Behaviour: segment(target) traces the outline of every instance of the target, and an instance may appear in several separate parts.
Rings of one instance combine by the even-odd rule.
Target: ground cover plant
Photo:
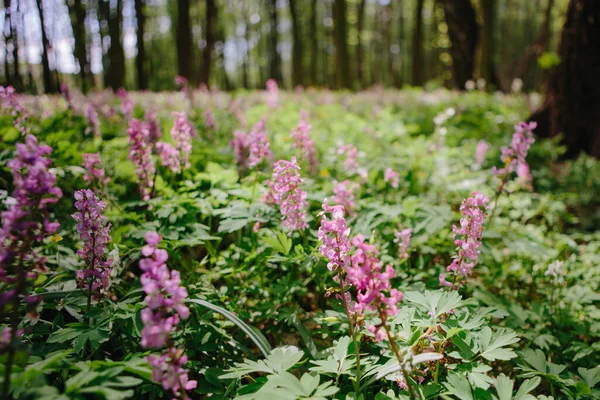
[[[562,160],[563,148],[554,141],[535,141],[535,124],[522,122],[529,110],[536,107],[535,96],[412,90],[372,90],[355,94],[324,91],[283,92],[271,81],[265,91],[226,93],[188,88],[176,93],[96,93],[86,96],[63,89],[63,96],[18,96],[9,88],[1,88],[0,171],[2,206],[0,281],[2,398],[35,399],[209,398],[214,399],[600,399],[599,222],[600,164],[590,157]]]

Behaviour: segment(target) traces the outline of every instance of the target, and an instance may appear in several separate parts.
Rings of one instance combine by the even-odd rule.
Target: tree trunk
[[[18,35],[19,17],[18,4],[17,2],[16,12],[13,13],[11,7],[12,5],[10,0],[5,0],[6,24],[5,29],[9,30],[4,32],[7,33],[7,41],[4,43],[11,43],[13,46],[12,52],[13,62],[13,73],[10,80],[10,84],[14,87],[16,91],[21,92],[23,91],[23,80],[20,71],[19,50]]]
[[[424,68],[423,61],[424,63],[423,46],[423,19],[422,15],[424,6],[424,0],[417,0],[414,19],[414,30],[412,48],[412,84],[415,86],[422,86],[424,82]]]
[[[281,62],[278,50],[278,19],[277,0],[268,0],[270,20],[270,53],[269,59],[270,71],[270,78],[276,80],[280,86],[282,82],[281,69]]]
[[[206,0],[206,46],[203,52],[203,57],[201,77],[200,82],[209,86],[210,74],[215,42],[215,21],[217,12],[215,0]]]
[[[5,19],[4,24],[4,44],[5,52],[4,63],[5,81],[5,85],[8,86],[14,85],[11,72],[10,73],[9,52],[9,45],[12,41],[12,32],[10,15],[11,13],[11,0],[4,0]]]
[[[176,38],[177,38],[176,45],[177,50],[178,72],[179,75],[184,77],[189,81],[191,77],[191,67],[190,63],[191,57],[191,49],[192,41],[190,19],[190,0],[177,0],[177,15]]]
[[[318,16],[317,9],[317,0],[311,0],[311,15],[309,24],[310,34],[311,59],[310,68],[311,84],[315,86],[318,85],[318,78],[317,74],[318,68],[318,37],[317,20]]]
[[[364,63],[362,47],[362,34],[364,27],[365,14],[365,10],[366,0],[360,0],[358,6],[357,13],[358,17],[357,22],[357,34],[356,57],[356,64],[357,82],[360,89],[366,86],[363,80],[363,67]]]
[[[69,10],[74,41],[74,55],[79,67],[79,74],[81,81],[81,88],[84,93],[87,91],[89,86],[88,77],[91,72],[87,57],[86,35],[85,24],[82,22],[85,20],[86,12],[85,6],[81,0],[73,0],[73,2],[67,2]]]
[[[290,0],[289,3],[290,11],[292,22],[292,36],[293,40],[292,59],[292,86],[295,87],[299,85],[303,85],[304,72],[303,63],[303,54],[301,30],[298,12],[298,3],[294,0]]]
[[[495,42],[494,37],[496,12],[497,4],[496,0],[480,0],[483,20],[480,57],[479,64],[479,77],[485,80],[488,86],[498,87],[498,80],[495,68],[494,58],[495,50]]]
[[[459,90],[464,90],[466,81],[473,79],[473,75],[475,63],[475,57],[479,32],[479,27],[477,23],[475,11],[470,0],[455,0],[444,2],[445,19],[447,23],[449,36],[451,44],[450,50],[454,76],[454,82]]]
[[[337,88],[351,88],[350,73],[350,65],[347,41],[347,35],[346,0],[334,0],[333,7],[334,34],[336,57],[336,84]]]
[[[124,86],[125,68],[125,64],[124,51],[121,39],[122,25],[122,18],[123,0],[117,0],[116,9],[114,10],[110,10],[110,2],[107,2],[108,12],[108,28],[110,40],[110,45],[107,58],[109,63],[108,67],[107,76],[108,85],[115,91]]]
[[[48,54],[50,51],[50,46],[49,41],[46,34],[46,30],[42,5],[42,0],[36,0],[37,11],[38,11],[40,22],[42,41],[42,51],[41,55],[42,59],[43,76],[44,90],[45,93],[54,93],[57,87],[54,83],[52,73],[50,69],[49,62],[49,58]]]
[[[547,91],[545,104],[530,119],[538,122],[538,127],[535,132],[538,136],[545,137],[563,134],[563,141],[567,148],[566,157],[573,157],[584,151],[600,159],[600,87],[595,83],[600,82],[600,2],[595,0],[570,0],[560,45],[559,52],[562,63],[553,70]]]
[[[148,78],[146,64],[146,55],[144,39],[145,29],[145,0],[134,0],[135,12],[137,23],[137,29],[136,33],[137,41],[136,68],[137,72],[137,84],[138,90],[144,90],[148,89]]]

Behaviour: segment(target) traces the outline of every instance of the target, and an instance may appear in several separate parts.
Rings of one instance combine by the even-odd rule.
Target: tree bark
[[[547,90],[545,104],[530,119],[538,122],[538,127],[535,132],[539,137],[555,136],[563,133],[563,141],[567,148],[566,157],[576,157],[582,150],[600,159],[600,87],[597,83],[600,79],[600,2],[595,0],[570,0],[567,13],[567,17],[563,30],[559,52],[561,63],[552,73]]]
[[[318,83],[318,77],[317,73],[319,60],[318,57],[318,37],[317,20],[318,16],[317,5],[317,0],[311,0],[311,15],[309,24],[310,34],[311,59],[310,68],[311,84],[316,86]]]
[[[40,22],[42,41],[42,51],[41,55],[42,59],[43,76],[44,90],[45,93],[55,93],[57,88],[53,80],[52,73],[50,69],[49,60],[50,45],[46,33],[46,29],[43,10],[42,4],[42,0],[36,0],[36,4]]]
[[[189,81],[191,77],[191,67],[190,63],[191,59],[191,48],[192,42],[190,18],[190,0],[177,0],[177,7],[176,46],[177,50],[178,72],[179,75],[184,77]]]
[[[269,58],[270,72],[270,78],[276,80],[281,85],[282,81],[280,56],[278,50],[278,19],[277,0],[268,0],[270,23],[270,54]]]
[[[495,42],[494,37],[496,12],[497,4],[496,0],[480,0],[483,20],[480,57],[479,66],[479,77],[485,80],[488,86],[498,87],[499,82],[496,73],[494,60],[495,48]]]
[[[475,11],[470,0],[455,0],[444,2],[444,7],[445,17],[448,28],[448,32],[451,44],[450,51],[452,62],[454,77],[454,82],[459,90],[465,90],[465,83],[473,78],[476,51],[479,33],[479,27],[477,23]]]
[[[200,81],[208,86],[209,86],[211,67],[215,43],[215,21],[217,12],[215,0],[206,0],[206,46],[203,52],[203,57],[201,77]]]
[[[134,0],[135,12],[137,24],[136,39],[137,37],[137,52],[136,56],[137,84],[138,90],[144,90],[148,89],[148,77],[146,64],[147,64],[144,38],[145,30],[145,0]]]
[[[9,45],[12,41],[11,13],[11,0],[4,0],[5,19],[4,24],[4,42],[5,52],[4,63],[5,81],[5,85],[8,86],[14,85],[10,69],[9,56]]]
[[[350,66],[347,39],[347,35],[346,0],[334,0],[333,7],[334,36],[336,56],[336,84],[337,88],[351,88],[350,73]]]
[[[366,0],[360,0],[358,4],[357,15],[358,15],[357,22],[357,31],[356,64],[357,82],[360,89],[366,86],[363,80],[363,67],[365,60],[363,59],[362,36],[363,28],[364,30],[365,10]]]
[[[84,93],[87,91],[89,86],[88,77],[91,72],[87,56],[86,33],[85,24],[84,24],[86,13],[85,5],[83,4],[81,0],[73,0],[73,2],[68,2],[68,5],[74,41],[74,55],[79,67],[79,74],[81,82],[81,88]]]
[[[300,26],[298,4],[296,0],[289,0],[289,5],[292,22],[292,36],[293,40],[292,57],[292,86],[295,87],[299,85],[303,85],[304,72],[303,63],[303,54],[302,41],[301,28]]]
[[[414,19],[414,32],[412,46],[412,84],[415,86],[422,86],[424,82],[424,68],[423,31],[423,20],[422,16],[424,5],[424,0],[417,0]]]
[[[110,39],[110,47],[108,51],[109,66],[108,71],[108,76],[109,86],[115,91],[124,86],[125,68],[125,62],[124,51],[121,38],[122,34],[122,18],[123,0],[117,0],[116,9],[109,11],[108,27]],[[110,8],[110,2],[108,6]]]

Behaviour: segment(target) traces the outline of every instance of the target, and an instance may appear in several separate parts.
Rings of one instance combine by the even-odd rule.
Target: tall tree
[[[423,16],[424,0],[417,0],[416,5],[414,19],[414,31],[412,45],[412,84],[415,86],[421,86],[424,82],[424,60],[423,37]]]
[[[99,10],[108,29],[107,34],[105,38],[109,39],[110,45],[106,53],[103,58],[104,72],[104,82],[106,87],[110,87],[112,90],[116,90],[124,86],[125,68],[125,62],[124,51],[121,37],[122,29],[122,18],[123,0],[116,0],[115,8],[111,7],[111,0],[99,0]]]
[[[4,47],[5,49],[4,64],[5,82],[6,86],[14,85],[10,68],[9,57],[10,59],[9,50],[9,46],[12,41],[11,11],[11,0],[4,0],[4,12],[5,16],[4,27]]]
[[[147,63],[146,56],[144,34],[145,36],[145,0],[134,0],[135,11],[137,27],[136,33],[137,43],[136,65],[137,75],[137,86],[138,90],[144,90],[148,89]]]
[[[85,93],[89,87],[89,76],[91,72],[88,60],[87,53],[85,21],[86,13],[85,5],[82,2],[82,0],[73,0],[68,2],[68,5],[74,41],[74,55],[79,67],[79,74],[81,81],[81,87],[83,92]]]
[[[270,47],[269,62],[270,78],[276,80],[280,84],[282,83],[281,64],[280,56],[278,50],[278,19],[277,0],[267,0],[268,4],[270,20],[270,42],[269,49]]]
[[[451,42],[450,51],[452,59],[453,75],[454,81],[458,89],[463,90],[467,81],[473,78],[476,51],[479,34],[479,27],[477,23],[475,11],[470,0],[455,0],[444,2],[444,7],[445,17],[448,28],[448,34]]]
[[[317,18],[318,20],[317,0],[311,0],[311,11],[309,23],[309,30],[311,62],[310,65],[310,81],[312,85],[318,85],[318,66],[319,60],[318,41]]]
[[[360,88],[364,87],[365,85],[363,74],[364,66],[365,65],[363,57],[362,37],[364,26],[365,14],[365,10],[366,0],[360,0],[358,4],[357,15],[357,33],[356,56],[356,66],[357,82]]]
[[[480,0],[483,24],[482,29],[481,46],[479,64],[479,77],[485,80],[488,85],[495,86],[497,87],[499,82],[496,73],[494,60],[495,48],[494,31],[495,33],[495,23],[497,7],[497,0]]]
[[[334,0],[333,6],[334,39],[336,56],[335,60],[336,72],[336,88],[351,88],[350,65],[347,38],[347,7],[346,0]]]
[[[42,0],[36,0],[36,4],[40,22],[42,41],[42,53],[41,55],[42,59],[43,77],[44,89],[45,93],[52,93],[57,90],[57,86],[54,81],[52,73],[50,69],[49,60],[50,44],[46,32],[46,28],[42,3]]]
[[[206,0],[206,46],[203,51],[203,58],[200,82],[205,83],[208,87],[210,78],[211,66],[215,43],[215,21],[217,17],[217,10],[215,0]]]
[[[178,74],[190,80],[191,76],[191,58],[192,40],[190,18],[190,0],[177,0],[177,11],[176,42],[178,66]]]
[[[304,72],[303,63],[303,55],[302,38],[298,5],[300,3],[294,0],[289,0],[289,5],[292,22],[292,37],[293,41],[292,56],[292,86],[303,85]]]
[[[600,79],[600,8],[600,0],[570,0],[567,13],[567,18],[563,29],[559,51],[562,62],[553,71],[547,90],[545,104],[530,118],[538,122],[538,127],[535,132],[539,137],[554,136],[562,133],[564,142],[567,147],[567,156],[574,158],[581,150],[600,158],[600,86],[596,84]]]

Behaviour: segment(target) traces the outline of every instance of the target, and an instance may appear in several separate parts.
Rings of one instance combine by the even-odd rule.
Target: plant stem
[[[20,300],[19,296],[24,288],[25,275],[23,269],[24,269],[22,257],[21,258],[15,274],[16,278],[15,291],[13,295],[13,307],[11,315],[11,330],[10,341],[8,345],[8,351],[4,374],[3,391],[2,399],[9,399],[12,370],[16,351],[15,346],[19,321],[19,314]]]
[[[507,170],[497,191],[494,200],[493,204],[492,213],[489,220],[489,222],[490,226],[492,222],[496,211],[497,206],[497,202],[503,191],[503,189],[508,179],[508,170]]]
[[[355,391],[355,392],[358,397],[358,390],[360,382],[361,375],[360,358],[360,353],[359,344],[356,337],[356,332],[354,323],[349,311],[348,304],[345,295],[345,286],[343,282],[342,269],[341,271],[341,267],[338,272],[338,277],[340,285],[341,291],[342,300],[345,312],[350,324],[350,330],[354,346],[356,361]]]

